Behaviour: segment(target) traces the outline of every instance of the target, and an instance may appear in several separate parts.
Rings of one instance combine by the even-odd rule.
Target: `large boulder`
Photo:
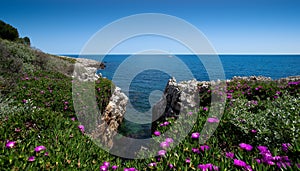
[[[97,126],[97,128],[96,129],[92,131],[91,136],[93,139],[99,142],[105,147],[109,149],[111,149],[112,148],[114,144],[113,140],[115,136],[117,133],[119,127],[123,120],[125,112],[126,112],[126,106],[128,102],[128,97],[123,93],[122,93],[120,88],[116,87],[108,105],[107,106],[105,110],[105,112],[101,117],[101,124]]]

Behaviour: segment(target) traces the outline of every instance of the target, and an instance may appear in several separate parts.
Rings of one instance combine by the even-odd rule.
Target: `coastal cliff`
[[[153,106],[152,121],[152,126],[151,128],[153,133],[155,131],[158,125],[156,124],[157,122],[161,123],[163,121],[167,119],[165,118],[172,117],[177,118],[181,111],[189,112],[186,109],[198,107],[200,102],[201,95],[205,92],[207,92],[212,85],[216,85],[221,83],[222,81],[219,80],[215,81],[199,81],[193,80],[185,81],[177,83],[175,78],[171,78],[168,82],[165,88],[164,93],[161,98],[159,102],[158,102]],[[241,82],[241,81],[248,82],[273,82],[278,84],[282,84],[290,82],[298,81],[300,80],[300,76],[292,76],[275,80],[273,80],[269,77],[259,76],[254,76],[244,77],[236,76],[231,79],[225,81],[227,84],[234,81]]]

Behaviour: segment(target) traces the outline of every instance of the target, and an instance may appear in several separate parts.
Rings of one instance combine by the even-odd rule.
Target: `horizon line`
[[[154,53],[152,54],[140,54],[143,55],[300,55],[300,53],[223,53],[209,54],[211,53],[203,54],[205,53],[201,54],[185,53],[169,53],[171,54],[163,53]],[[73,53],[56,53],[52,55],[59,55],[57,56],[66,55],[134,55],[134,53],[117,53],[99,54],[83,54],[77,53],[79,54]]]

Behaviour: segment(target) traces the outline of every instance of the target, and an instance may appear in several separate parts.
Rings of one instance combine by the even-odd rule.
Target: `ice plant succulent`
[[[234,153],[232,152],[226,152],[226,157],[229,158],[233,159],[234,157]]]
[[[28,159],[29,162],[31,162],[35,161],[35,157],[34,156],[30,156]]]
[[[194,132],[193,134],[192,132],[191,138],[194,139],[198,139],[200,137],[200,133],[198,132]]]
[[[203,145],[201,146],[200,147],[201,151],[205,151],[209,149],[210,147],[207,145]]]
[[[241,149],[243,149],[247,151],[251,151],[253,148],[250,144],[242,143],[239,144],[239,145]]]
[[[15,141],[8,141],[6,144],[6,148],[14,148],[16,143]]]
[[[160,136],[162,134],[158,131],[155,131],[154,134],[156,136]]]
[[[82,132],[83,134],[85,129],[83,125],[79,125],[78,127],[81,132]]]
[[[159,156],[165,156],[166,152],[165,150],[159,150],[158,153]]]
[[[110,168],[112,168],[112,170],[117,170],[118,168],[118,166],[114,165]]]
[[[291,147],[291,144],[287,143],[283,143],[282,146],[282,151],[287,152],[290,145]]]
[[[34,150],[35,152],[39,152],[47,149],[46,148],[45,146],[38,146],[37,147],[36,146]]]
[[[168,142],[162,142],[161,144],[160,142],[160,147],[164,149],[168,148],[170,146]]]
[[[217,118],[209,118],[208,117],[207,122],[212,123],[218,123],[219,121],[219,119]]]

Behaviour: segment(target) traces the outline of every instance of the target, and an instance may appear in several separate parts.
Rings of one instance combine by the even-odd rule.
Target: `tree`
[[[9,40],[14,41],[18,40],[19,36],[18,30],[12,26],[0,20],[0,38]]]

